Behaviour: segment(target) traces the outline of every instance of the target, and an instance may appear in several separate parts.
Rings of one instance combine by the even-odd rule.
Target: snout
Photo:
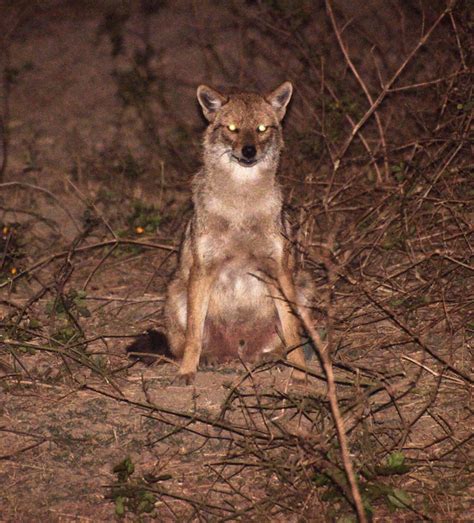
[[[254,145],[244,145],[241,152],[243,157],[247,160],[251,160],[255,159],[256,155],[256,149]]]
[[[254,165],[258,162],[257,155],[257,150],[254,144],[246,144],[240,150],[238,155],[234,155],[235,160],[237,160],[239,164],[245,166],[249,167]]]

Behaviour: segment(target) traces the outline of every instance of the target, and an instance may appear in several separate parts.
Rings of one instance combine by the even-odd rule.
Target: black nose
[[[251,145],[246,145],[242,147],[242,155],[247,159],[252,159],[254,158],[256,154],[256,150],[255,146]]]

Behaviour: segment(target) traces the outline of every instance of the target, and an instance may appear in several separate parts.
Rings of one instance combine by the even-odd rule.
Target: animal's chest
[[[218,262],[219,260],[236,262],[240,259],[244,264],[252,261],[258,265],[260,261],[279,259],[283,251],[284,238],[279,227],[279,217],[262,213],[251,213],[241,214],[235,213],[231,216],[207,215],[205,226],[201,228],[197,238],[198,248],[203,259]]]

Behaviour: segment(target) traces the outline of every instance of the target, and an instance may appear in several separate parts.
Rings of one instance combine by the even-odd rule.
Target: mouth
[[[249,159],[243,158],[233,155],[231,157],[233,161],[235,161],[240,165],[246,167],[251,167],[257,164],[258,160],[254,158],[255,159]]]

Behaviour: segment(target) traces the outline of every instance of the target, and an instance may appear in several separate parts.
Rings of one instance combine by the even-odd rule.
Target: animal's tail
[[[176,359],[172,353],[166,335],[159,331],[150,328],[146,333],[138,336],[135,341],[126,348],[129,358],[137,359],[148,365],[160,360],[160,357],[166,358],[174,360]]]

